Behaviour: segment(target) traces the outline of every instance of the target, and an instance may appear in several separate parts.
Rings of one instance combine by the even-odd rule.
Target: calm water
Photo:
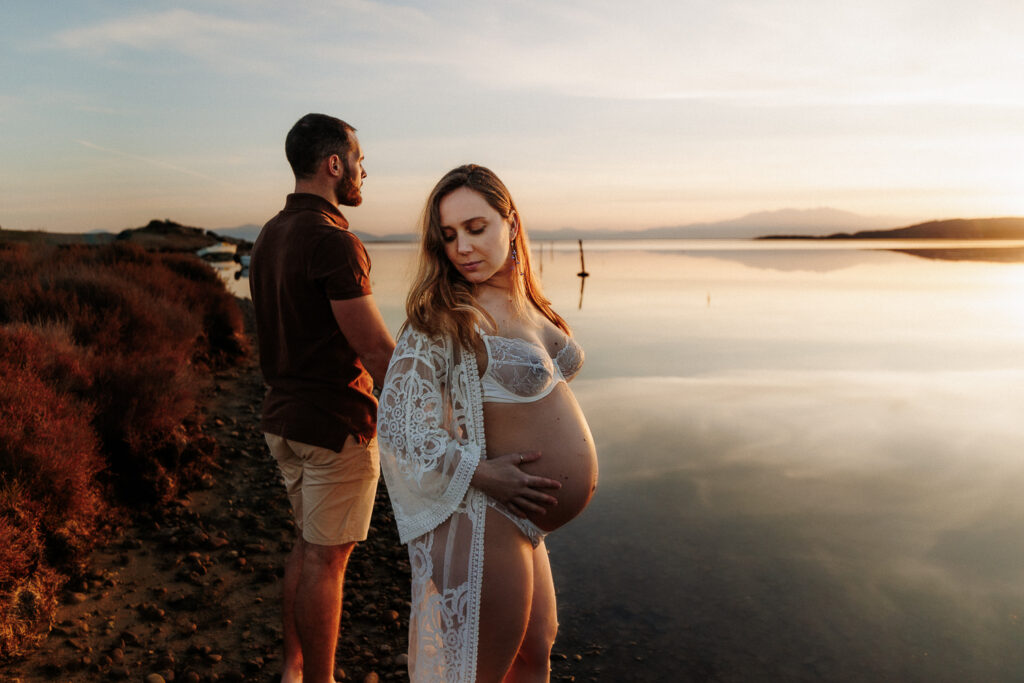
[[[598,494],[584,515],[548,538],[560,604],[559,652],[582,655],[577,680],[652,681],[1024,681],[1024,264],[930,260],[888,251],[863,251],[844,244],[622,242],[587,244],[588,272],[581,303],[576,243],[535,246],[548,294],[587,350],[587,365],[572,385],[593,429],[602,468]],[[377,298],[392,329],[400,325],[412,258],[410,246],[370,245]]]

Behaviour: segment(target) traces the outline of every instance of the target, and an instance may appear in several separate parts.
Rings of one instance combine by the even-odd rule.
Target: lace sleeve
[[[475,372],[475,359],[466,358],[457,363],[449,345],[440,340],[432,340],[410,328],[400,336],[381,391],[378,412],[378,429],[382,470],[395,512],[401,541],[405,543],[433,529],[449,517],[464,497],[483,451],[481,441],[473,438],[469,400],[457,388],[466,385],[464,373]]]

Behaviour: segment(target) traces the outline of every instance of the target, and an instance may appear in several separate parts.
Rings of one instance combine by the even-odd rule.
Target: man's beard
[[[361,189],[354,184],[348,165],[346,163],[345,170],[342,176],[337,182],[335,188],[335,194],[340,205],[356,207],[362,203]]]

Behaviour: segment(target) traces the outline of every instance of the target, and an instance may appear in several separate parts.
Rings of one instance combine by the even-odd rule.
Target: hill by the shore
[[[102,245],[118,242],[135,244],[149,250],[164,252],[194,252],[221,242],[235,244],[240,250],[245,251],[251,248],[251,241],[239,236],[222,234],[202,228],[182,225],[169,219],[159,220],[153,219],[146,226],[126,229],[116,234],[108,232],[96,231],[84,233],[56,233],[41,231],[0,230],[0,243],[21,242],[35,244],[66,245]]]
[[[1024,239],[1024,217],[1003,217],[982,219],[958,219],[930,221],[896,229],[863,231],[852,233],[836,233],[824,236],[780,235],[767,236],[759,239],[845,240],[928,240],[1019,240]],[[979,261],[1017,263],[1024,262],[1024,248],[1018,247],[997,248],[978,246],[970,248],[902,248],[893,250],[927,259],[957,261]]]
[[[1002,217],[1000,218],[968,219],[954,219],[930,221],[900,228],[885,230],[870,230],[851,233],[842,232],[816,236],[793,234],[765,236],[761,239],[953,239],[976,240],[1003,240],[1024,239],[1024,217]]]

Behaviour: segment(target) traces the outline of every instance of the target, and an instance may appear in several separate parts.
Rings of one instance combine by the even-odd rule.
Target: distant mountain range
[[[831,208],[789,209],[754,213],[738,218],[721,221],[700,223],[626,231],[593,231],[566,229],[555,231],[535,231],[530,234],[533,239],[748,239],[780,232],[796,235],[813,236],[831,232],[857,230],[880,229],[892,226],[892,220],[880,217],[867,217]]]
[[[554,230],[530,230],[531,240],[620,239],[705,239],[709,238],[728,239],[748,239],[783,232],[791,235],[816,236],[833,232],[879,229],[891,226],[893,220],[880,217],[867,217],[831,208],[787,209],[775,211],[753,213],[739,218],[722,221],[638,230],[584,230],[569,228]],[[249,225],[214,230],[217,234],[254,241],[261,226]],[[412,233],[380,236],[355,230],[356,234],[365,241],[415,241],[419,237]]]

